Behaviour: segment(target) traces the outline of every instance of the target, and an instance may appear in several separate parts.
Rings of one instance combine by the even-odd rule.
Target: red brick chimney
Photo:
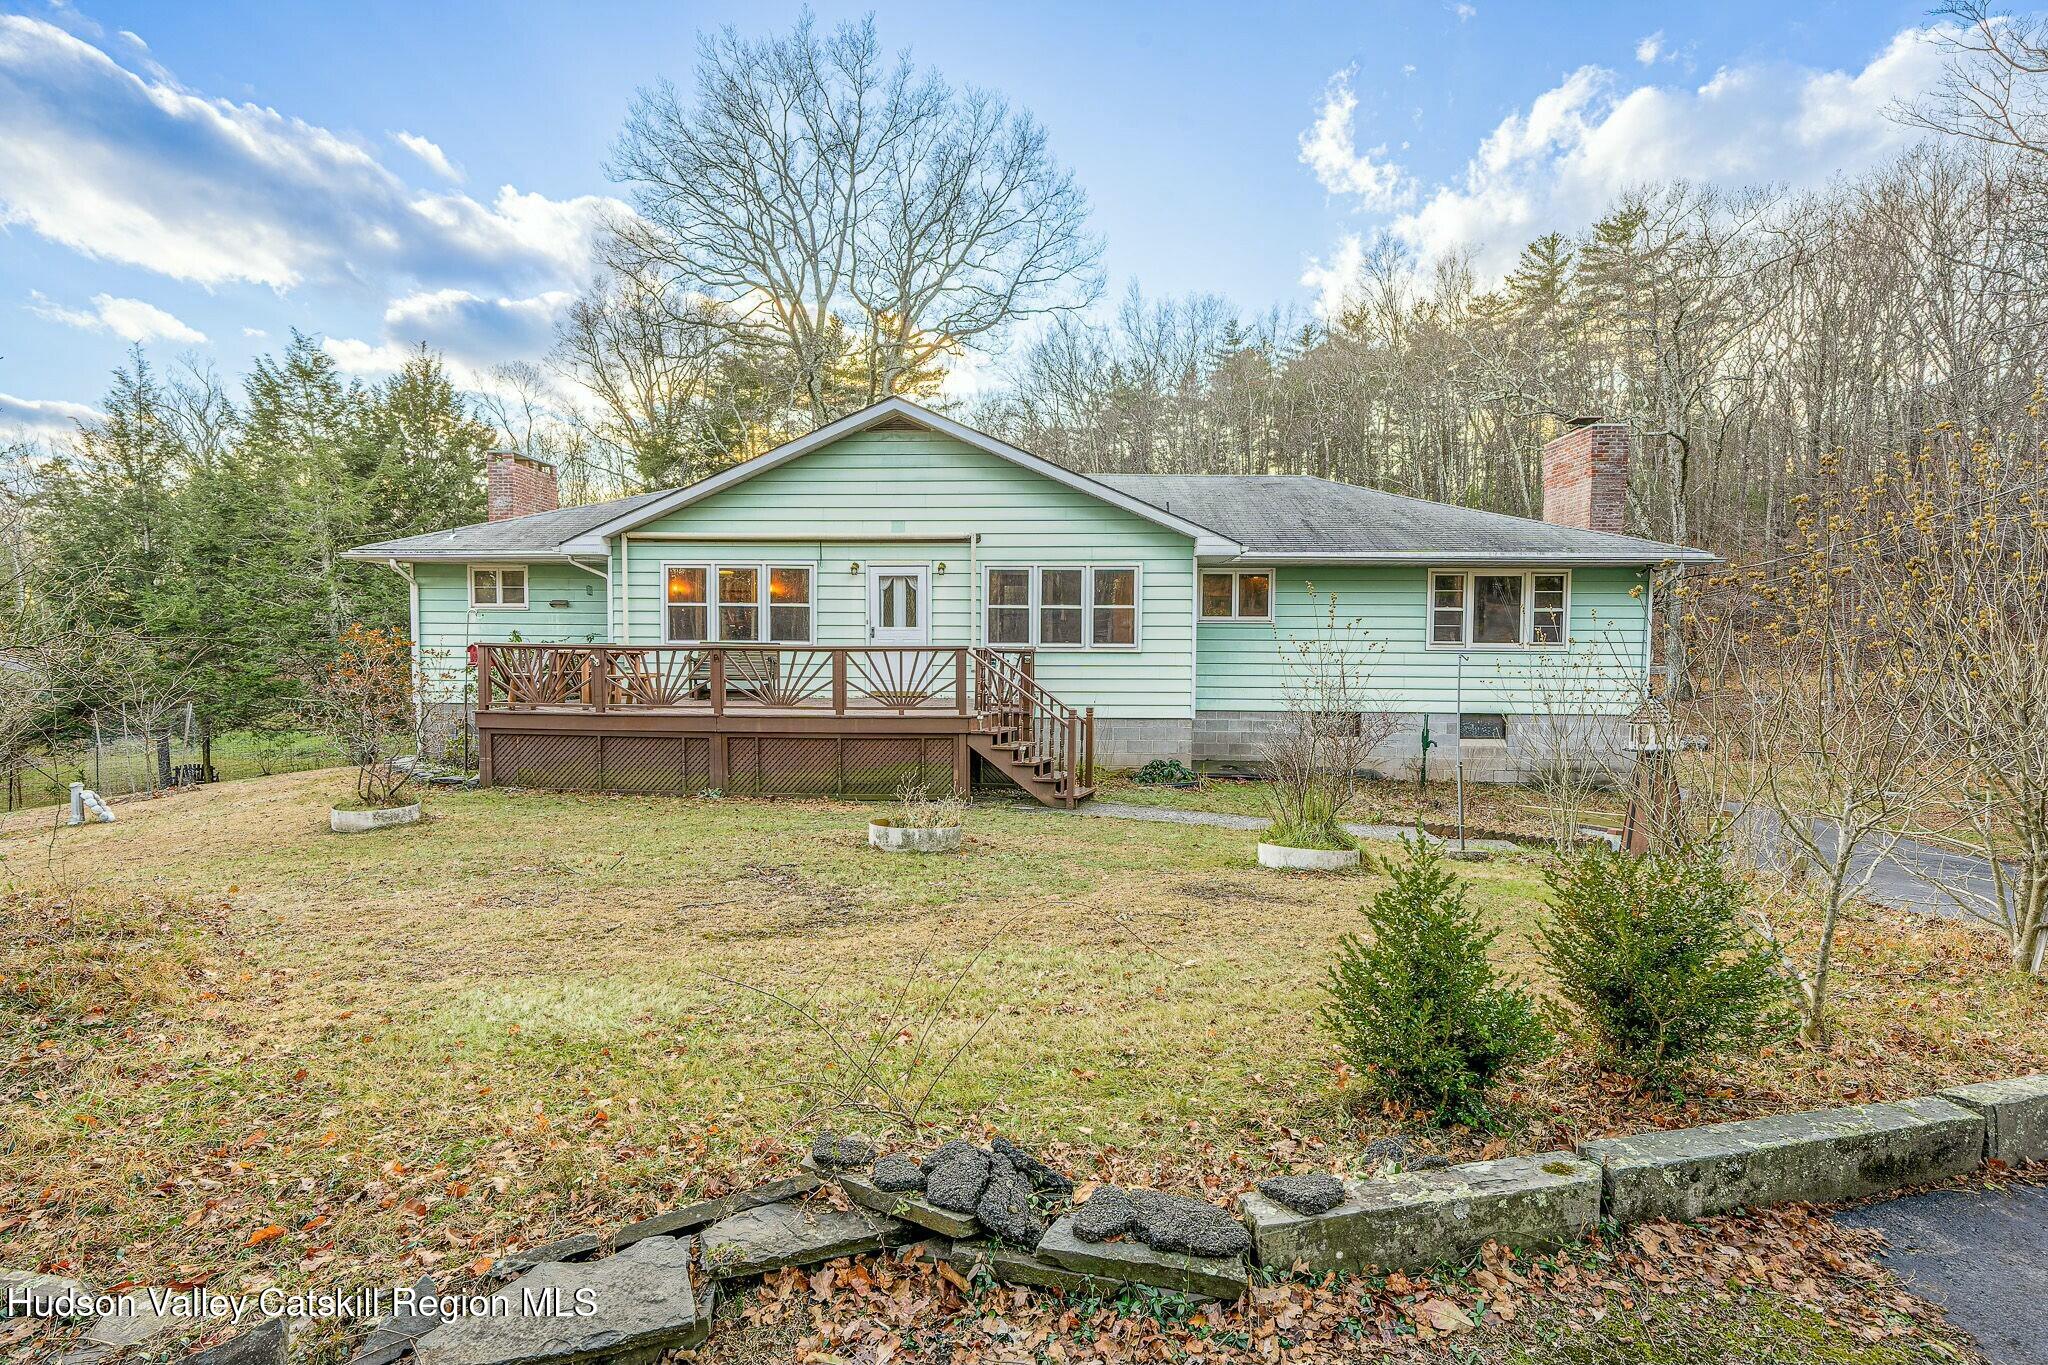
[[[557,509],[558,504],[557,478],[554,467],[546,461],[509,449],[496,449],[486,454],[488,520],[494,521]]]
[[[1632,439],[1627,424],[1591,417],[1570,419],[1566,430],[1545,445],[1541,453],[1544,522],[1609,533],[1622,533]]]

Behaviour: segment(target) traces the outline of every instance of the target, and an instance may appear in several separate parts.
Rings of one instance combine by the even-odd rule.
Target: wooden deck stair
[[[970,748],[988,764],[1044,805],[1071,808],[1093,796],[1094,720],[1092,708],[1077,710],[1059,701],[1037,683],[1028,662],[1014,663],[989,651],[976,651],[975,661],[979,686],[976,729],[967,736]]]

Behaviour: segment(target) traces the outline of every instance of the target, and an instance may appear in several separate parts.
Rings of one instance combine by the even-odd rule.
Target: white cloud
[[[1378,212],[1398,207],[1412,199],[1413,183],[1386,156],[1384,143],[1363,153],[1357,151],[1354,123],[1358,100],[1351,86],[1353,69],[1337,73],[1328,83],[1316,121],[1299,136],[1299,160],[1312,169],[1320,183],[1332,193],[1357,197],[1361,208]]]
[[[1468,22],[1476,16],[1477,12],[1476,8],[1468,3],[1458,3],[1453,7],[1453,11],[1460,22]]]
[[[243,326],[240,331],[244,337],[254,339],[263,339],[269,337],[266,329],[250,326]]]
[[[1664,53],[1664,35],[1661,29],[1640,39],[1635,48],[1635,57],[1638,62],[1645,65],[1654,64]]]
[[[321,345],[343,370],[369,379],[395,373],[422,342],[443,355],[453,378],[469,387],[480,387],[492,367],[516,359],[530,359],[549,349],[557,321],[575,296],[569,290],[551,291],[528,297],[484,297],[458,288],[413,293],[392,301],[384,312],[380,339],[326,338]]]
[[[66,325],[86,330],[110,332],[130,342],[143,343],[165,340],[189,344],[203,344],[207,339],[204,334],[186,324],[172,314],[142,300],[116,297],[103,293],[93,296],[91,310],[62,307],[35,291],[27,308],[37,316]]]
[[[73,434],[76,423],[97,421],[101,414],[86,405],[59,400],[22,399],[0,392],[0,440],[35,440],[63,438]]]
[[[307,281],[359,283],[401,277],[502,289],[556,288],[582,277],[599,219],[618,202],[594,195],[557,202],[507,186],[488,205],[458,193],[416,192],[357,140],[262,106],[193,94],[163,74],[138,75],[101,49],[52,23],[0,13],[0,226],[16,223],[83,253],[210,286],[243,281],[286,290]]]
[[[1378,163],[1373,182],[1354,191],[1362,208],[1388,216],[1387,227],[1426,261],[1453,251],[1470,251],[1482,277],[1496,277],[1510,267],[1522,244],[1546,231],[1581,229],[1628,187],[1673,178],[1732,187],[1771,184],[1807,189],[1864,169],[1909,146],[1915,135],[1886,116],[1889,105],[1929,89],[1941,74],[1943,57],[1934,28],[1902,30],[1859,71],[1821,71],[1778,61],[1723,68],[1698,87],[1626,83],[1610,68],[1584,66],[1504,119],[1481,143],[1458,178],[1431,187],[1412,207],[1390,214],[1376,185],[1409,181],[1402,168]],[[1302,282],[1318,290],[1323,308],[1335,306],[1359,257],[1357,243],[1347,236],[1324,260],[1311,262]],[[1328,100],[1323,115],[1303,137],[1304,151],[1330,121]]]
[[[391,134],[394,141],[410,152],[437,174],[451,182],[460,183],[467,177],[448,157],[441,147],[426,137],[404,131]]]

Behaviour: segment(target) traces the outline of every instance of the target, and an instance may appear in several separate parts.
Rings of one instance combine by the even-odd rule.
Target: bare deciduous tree
[[[1092,296],[1099,245],[1086,231],[1086,197],[1050,153],[1040,124],[988,92],[954,89],[935,74],[883,53],[871,18],[822,34],[807,13],[789,34],[751,41],[729,28],[704,39],[692,98],[666,84],[640,92],[613,158],[613,173],[630,187],[638,215],[617,225],[608,253],[613,270],[677,297],[702,297],[718,305],[709,316],[737,345],[784,362],[794,371],[798,400],[814,425],[932,377],[937,362],[964,349],[986,347],[1016,319],[1081,305]]]

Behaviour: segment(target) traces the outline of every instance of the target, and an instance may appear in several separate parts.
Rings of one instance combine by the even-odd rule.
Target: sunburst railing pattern
[[[832,647],[748,645],[590,646],[522,643],[478,645],[478,706],[482,709],[550,708],[577,711],[695,711],[762,710],[831,713],[947,711],[969,716],[976,698],[972,679],[978,651],[963,647]]]

